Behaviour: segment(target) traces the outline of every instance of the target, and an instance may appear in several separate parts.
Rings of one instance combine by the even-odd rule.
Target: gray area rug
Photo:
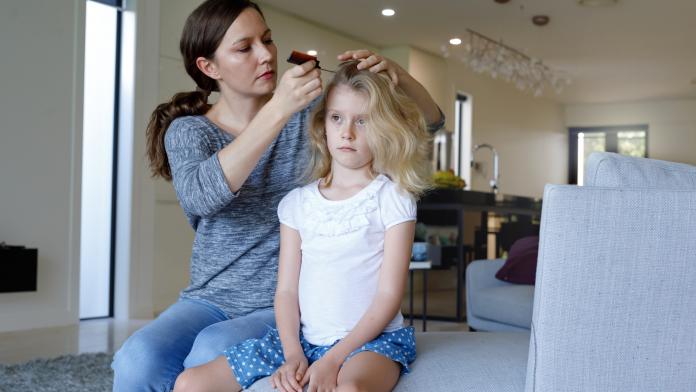
[[[100,353],[88,353],[90,354],[70,355],[49,359],[37,359],[25,363],[13,365],[6,365],[0,364],[0,392],[68,392],[104,392],[111,391],[113,375],[110,366],[112,359],[112,354]]]

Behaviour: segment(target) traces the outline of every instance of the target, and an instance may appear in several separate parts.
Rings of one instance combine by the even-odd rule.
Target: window
[[[471,190],[471,173],[470,166],[472,146],[471,147],[472,135],[472,96],[462,93],[457,93],[455,104],[455,126],[454,133],[452,137],[452,153],[453,157],[452,162],[454,173],[462,178],[466,183],[465,189]]]
[[[593,152],[612,152],[635,157],[647,157],[648,144],[648,125],[632,125],[630,126],[590,127],[569,129],[569,184],[576,184],[581,185],[584,177],[584,167],[588,157]]]
[[[115,245],[116,161],[118,154],[118,129],[119,75],[121,8],[121,0],[87,0],[86,5],[84,84],[81,219],[80,304],[79,317],[83,319],[112,316],[113,312],[113,269]]]

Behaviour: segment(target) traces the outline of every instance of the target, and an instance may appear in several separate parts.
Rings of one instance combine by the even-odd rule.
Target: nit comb
[[[316,56],[314,56],[304,53],[296,51],[292,51],[291,55],[288,57],[287,62],[299,65],[311,60],[315,61],[316,65],[315,67],[328,72],[335,73],[335,71],[322,68],[319,65],[319,61]]]

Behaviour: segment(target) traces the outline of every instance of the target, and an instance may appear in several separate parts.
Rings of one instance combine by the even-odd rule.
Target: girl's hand
[[[322,84],[320,76],[320,70],[315,68],[315,61],[308,61],[306,63],[292,67],[283,74],[277,86],[271,101],[282,114],[289,116],[302,109],[310,103],[314,99],[320,95],[322,90]]]
[[[282,392],[302,392],[303,384],[301,386],[300,382],[303,378],[308,366],[308,362],[303,353],[299,353],[299,354],[287,357],[285,362],[271,377],[271,384],[274,389],[278,389]]]
[[[301,382],[302,387],[308,383],[309,381],[308,392],[331,392],[335,390],[337,386],[337,379],[340,365],[325,356],[312,364],[306,372]]]
[[[358,69],[368,69],[372,72],[386,72],[389,77],[394,84],[398,86],[400,75],[406,72],[403,68],[391,60],[365,49],[358,50],[350,50],[341,54],[337,57],[339,61],[360,60],[360,62],[357,66]]]

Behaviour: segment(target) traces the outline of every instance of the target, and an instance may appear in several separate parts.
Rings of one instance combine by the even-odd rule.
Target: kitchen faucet
[[[491,150],[493,154],[493,164],[494,168],[493,177],[489,182],[491,188],[493,193],[498,194],[499,166],[499,157],[497,152],[494,147],[488,144],[479,144],[474,146],[472,154],[472,158],[471,163],[472,167],[474,166],[474,162],[473,157],[475,152],[481,148],[486,148]]]

